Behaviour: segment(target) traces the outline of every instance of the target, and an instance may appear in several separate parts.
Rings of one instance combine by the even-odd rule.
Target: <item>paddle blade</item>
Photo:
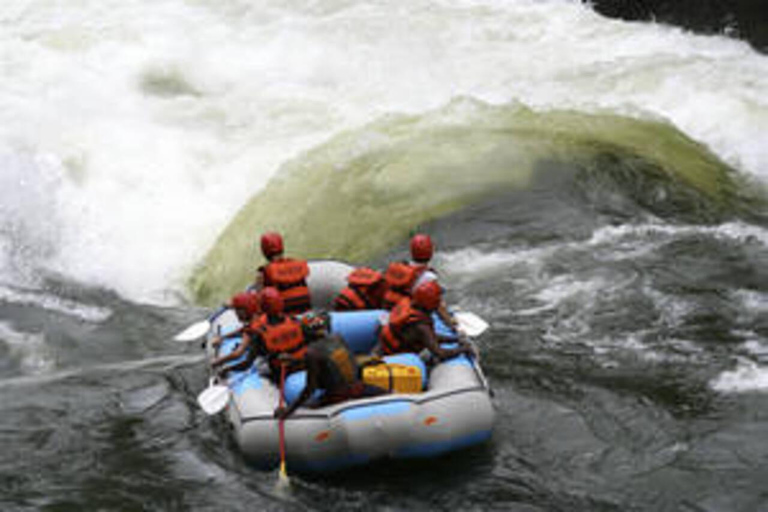
[[[178,334],[174,338],[175,341],[193,341],[198,339],[207,334],[210,329],[211,325],[209,320],[203,320],[190,326]]]
[[[223,385],[211,385],[198,395],[198,403],[203,411],[209,415],[215,415],[224,409],[227,405],[229,401],[229,388]]]
[[[474,337],[478,336],[484,332],[489,328],[489,323],[474,313],[468,312],[457,312],[454,316],[459,325],[459,329],[469,336]]]
[[[284,489],[290,487],[290,480],[286,468],[285,461],[283,460],[280,465],[279,476],[277,485]]]

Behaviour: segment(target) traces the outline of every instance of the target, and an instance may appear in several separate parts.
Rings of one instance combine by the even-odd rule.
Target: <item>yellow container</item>
[[[367,366],[363,368],[363,380],[366,384],[374,386],[396,393],[418,393],[422,391],[422,373],[420,367],[393,363],[383,363],[375,365]]]

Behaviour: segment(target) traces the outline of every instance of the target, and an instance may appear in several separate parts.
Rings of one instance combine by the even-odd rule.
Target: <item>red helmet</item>
[[[261,305],[258,294],[254,292],[242,292],[233,296],[230,302],[231,307],[237,309],[241,309],[245,311],[249,317],[255,316],[257,314],[261,311]]]
[[[261,307],[265,314],[272,315],[283,313],[284,307],[284,301],[279,291],[273,287],[267,287],[262,290],[260,295],[261,297]]]
[[[442,294],[442,289],[436,280],[431,280],[419,285],[413,292],[413,303],[418,306],[428,311],[432,311],[437,309],[440,306]]]
[[[427,262],[432,258],[433,252],[433,246],[431,238],[427,235],[423,234],[416,234],[411,238],[410,245],[410,251],[413,260],[417,262]]]
[[[276,232],[267,232],[261,236],[261,249],[264,256],[268,258],[282,254],[284,249],[282,236]]]

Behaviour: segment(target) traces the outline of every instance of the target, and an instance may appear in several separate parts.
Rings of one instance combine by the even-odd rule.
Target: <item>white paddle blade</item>
[[[229,401],[229,387],[222,385],[211,385],[202,392],[200,394],[197,399],[202,410],[209,415],[214,415],[222,411],[227,405]]]
[[[458,323],[460,330],[470,337],[474,337],[478,336],[484,332],[489,328],[489,323],[477,315],[471,312],[457,312],[454,316]]]
[[[193,341],[198,339],[207,334],[211,326],[210,321],[204,320],[190,326],[178,334],[174,338],[175,341]]]

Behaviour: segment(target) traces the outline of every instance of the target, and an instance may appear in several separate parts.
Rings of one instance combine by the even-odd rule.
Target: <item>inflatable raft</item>
[[[385,458],[430,457],[485,442],[491,435],[494,416],[488,384],[476,359],[462,355],[441,362],[428,369],[416,354],[393,355],[391,362],[414,366],[424,378],[421,392],[388,394],[372,398],[358,399],[320,408],[301,407],[285,421],[286,464],[290,471],[326,472],[363,464]],[[230,393],[226,414],[241,451],[250,462],[266,469],[279,465],[279,428],[272,414],[279,403],[280,391],[263,373],[264,365],[258,363],[247,371],[230,373],[227,380]],[[329,312],[331,331],[340,334],[356,353],[368,353],[375,344],[381,320],[386,318],[387,311]],[[324,309],[343,286],[351,267],[340,262],[310,262],[311,273],[310,286],[314,308]],[[225,338],[219,353],[229,353],[240,342],[238,336],[226,337],[226,333],[235,331],[239,324],[233,312],[227,312],[215,320],[211,332],[223,334]],[[286,399],[290,402],[303,390],[306,374],[298,371],[286,380]],[[443,337],[456,336],[438,321],[435,326]],[[209,344],[208,352],[211,359],[214,355]]]

